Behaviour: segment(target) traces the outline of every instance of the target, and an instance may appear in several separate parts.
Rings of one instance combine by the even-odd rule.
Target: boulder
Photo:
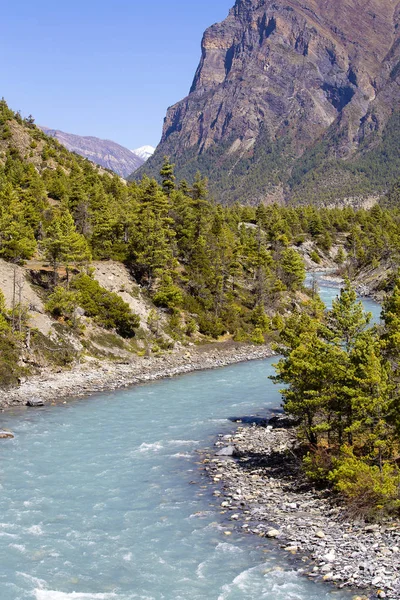
[[[0,439],[3,439],[14,438],[14,435],[9,431],[0,430]]]
[[[45,403],[43,399],[37,398],[32,398],[27,401],[26,405],[30,407],[41,407],[45,405]]]
[[[236,449],[234,446],[230,445],[220,449],[217,453],[216,451],[216,456],[227,457],[232,457],[236,455],[237,453]]]
[[[280,531],[276,529],[270,529],[266,534],[267,537],[270,538],[276,538],[280,535]]]

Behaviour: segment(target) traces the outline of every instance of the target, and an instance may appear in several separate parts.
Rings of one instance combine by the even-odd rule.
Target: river
[[[37,410],[17,409],[2,415],[2,426],[15,432],[15,439],[2,442],[0,449],[0,600],[297,600],[347,599],[353,596],[309,581],[297,573],[298,566],[281,553],[273,542],[241,534],[220,513],[220,508],[199,468],[197,450],[211,445],[217,433],[230,431],[233,426],[228,417],[241,416],[280,406],[279,390],[268,379],[277,358],[236,365],[217,370],[187,375]],[[338,290],[325,286],[320,292],[328,305]],[[379,319],[379,305],[367,299],[366,307]]]

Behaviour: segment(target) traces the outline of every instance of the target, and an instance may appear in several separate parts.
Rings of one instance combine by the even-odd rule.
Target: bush
[[[199,330],[203,335],[210,336],[216,339],[220,336],[227,332],[221,320],[213,315],[207,314],[203,314],[199,316]]]
[[[346,453],[344,458],[338,460],[336,466],[329,476],[329,480],[333,482],[335,489],[344,495],[349,506],[350,512],[356,516],[361,516],[367,518],[374,518],[399,511],[400,507],[399,489],[400,483],[400,472],[396,465],[385,463],[381,471],[377,465],[370,465],[354,456],[349,448]]]
[[[81,306],[85,311],[86,315],[94,318],[97,323],[107,329],[115,329],[118,334],[126,338],[131,338],[135,336],[135,330],[140,326],[140,320],[138,316],[132,312],[128,304],[121,299],[116,293],[110,292],[99,285],[99,283],[87,275],[81,274],[73,280],[72,287],[79,292],[79,302]]]
[[[256,327],[252,333],[251,337],[251,341],[255,344],[257,344],[261,345],[265,343],[265,341],[262,329],[260,327]]]
[[[242,328],[238,328],[235,333],[233,338],[235,342],[247,342],[248,340],[248,335],[244,329]]]
[[[303,460],[303,468],[308,478],[310,479],[319,485],[325,485],[329,481],[329,477],[333,466],[333,460],[332,455],[329,449],[323,446],[319,446],[307,453]]]
[[[18,383],[18,379],[21,374],[22,370],[18,364],[20,351],[17,341],[11,333],[0,335],[0,388],[9,387]]]
[[[271,321],[269,317],[265,313],[263,307],[257,306],[253,311],[251,317],[251,321],[255,326],[255,327],[260,329],[262,333],[268,333],[270,330],[270,325]]]
[[[159,289],[154,296],[153,300],[155,305],[160,307],[164,307],[170,309],[176,308],[181,305],[183,300],[183,296],[180,288],[175,286],[170,275],[164,275],[161,285]]]
[[[74,291],[67,290],[60,286],[57,286],[49,297],[47,302],[45,308],[53,317],[58,318],[63,317],[69,320],[73,320],[74,316],[74,312],[78,305],[80,300],[80,294]]]
[[[321,263],[321,259],[317,252],[314,250],[310,253],[310,257],[312,261],[318,264],[320,264]]]

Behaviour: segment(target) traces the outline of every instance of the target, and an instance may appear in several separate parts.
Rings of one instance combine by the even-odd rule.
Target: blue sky
[[[202,35],[206,27],[225,18],[235,0],[124,0],[105,1],[101,0],[18,0],[2,4],[2,34],[0,38],[1,65],[1,92],[13,110],[20,110],[25,117],[31,113],[38,123],[73,133],[111,139],[131,149],[146,144],[156,145],[160,139],[163,118],[168,107],[187,95],[200,57],[200,44]]]

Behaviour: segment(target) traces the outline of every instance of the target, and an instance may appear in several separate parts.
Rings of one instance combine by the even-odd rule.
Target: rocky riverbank
[[[216,443],[217,449],[205,458],[205,469],[216,488],[213,492],[230,521],[234,521],[241,530],[267,538],[287,552],[299,558],[299,570],[307,577],[332,583],[338,587],[357,591],[361,594],[358,599],[386,598],[391,600],[400,599],[400,523],[373,525],[350,520],[343,507],[335,504],[326,492],[319,492],[310,488],[301,473],[299,460],[296,456],[296,433],[294,428],[284,428],[285,423],[278,418],[273,418],[274,425],[239,427],[234,434],[220,437]]]
[[[0,391],[0,409],[26,404],[30,399],[41,399],[47,402],[58,402],[103,391],[124,388],[136,384],[148,382],[193,371],[217,368],[240,362],[270,357],[273,353],[269,346],[255,346],[243,343],[228,342],[209,344],[203,346],[186,348],[179,351],[161,356],[135,357],[132,361],[123,363],[89,361],[75,366],[69,370],[64,370],[57,372],[46,368],[38,375],[28,378],[15,388]]]

